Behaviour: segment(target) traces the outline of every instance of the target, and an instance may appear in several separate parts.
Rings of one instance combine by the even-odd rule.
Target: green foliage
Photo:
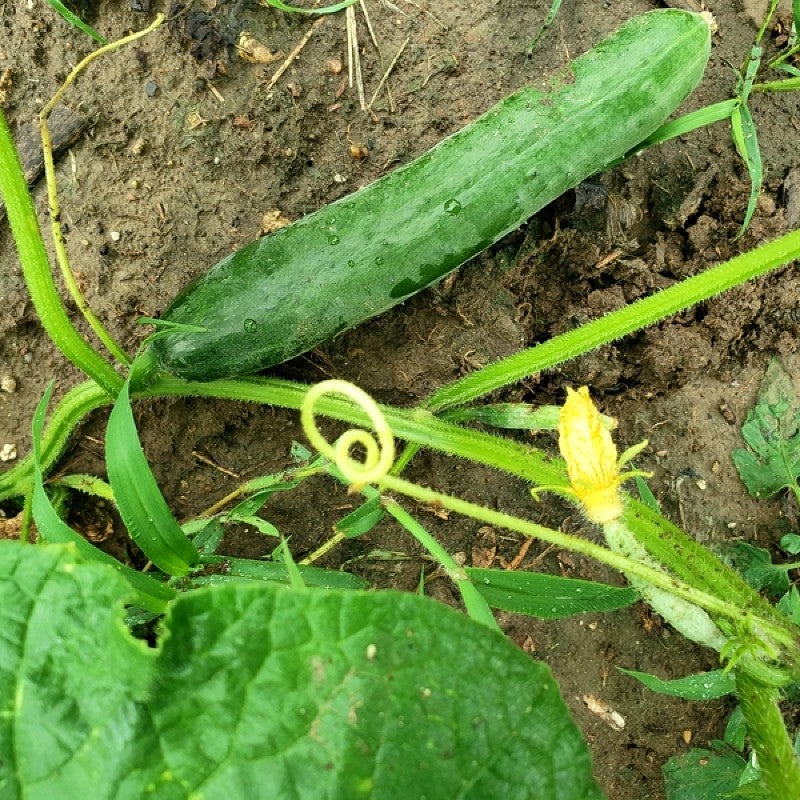
[[[800,404],[791,377],[784,369],[778,360],[774,359],[770,363],[760,387],[756,404],[749,411],[741,432],[749,449],[736,449],[732,455],[737,469],[750,494],[756,497],[769,497],[788,487],[798,496],[797,480],[800,475]]]
[[[721,743],[717,743],[714,750],[696,748],[669,760],[663,768],[667,800],[722,800],[738,788],[741,775],[746,766],[746,761],[738,754]]]
[[[703,701],[719,698],[735,692],[735,678],[731,673],[724,670],[716,670],[705,673],[672,680],[663,680],[651,674],[627,669],[620,669],[623,673],[636,679],[648,688],[658,693],[696,701]]]
[[[109,799],[226,797],[235,800],[296,797],[355,798],[529,798],[533,800],[601,800],[591,776],[589,755],[546,666],[533,661],[500,635],[435,602],[408,594],[299,591],[263,584],[218,586],[181,595],[167,610],[155,650],[132,638],[122,625],[122,604],[129,586],[107,566],[83,562],[72,547],[35,547],[14,542],[0,542],[0,607],[3,635],[0,645],[0,693],[6,708],[0,719],[0,780],[4,797]]]
[[[328,6],[321,7],[305,8],[286,4],[280,0],[262,0],[264,4],[287,13],[295,13],[309,15],[320,15],[336,13],[350,6],[355,4],[358,0],[347,0]]]
[[[186,575],[199,561],[199,553],[180,527],[167,506],[148,464],[138,438],[129,397],[129,385],[126,380],[109,417],[106,438],[106,461],[109,477],[120,513],[130,534],[145,554],[158,568],[171,575]]]
[[[167,603],[174,595],[174,591],[151,576],[140,572],[124,565],[89,542],[74,531],[60,519],[44,488],[40,457],[40,442],[45,413],[52,391],[52,383],[46,391],[35,412],[33,423],[33,446],[34,486],[32,496],[32,514],[40,535],[45,542],[63,544],[73,544],[84,559],[104,564],[112,567],[119,572],[128,583],[132,599],[141,607],[155,613],[163,612]]]
[[[728,548],[734,564],[742,573],[749,584],[758,591],[765,591],[776,597],[783,595],[789,588],[788,571],[797,567],[797,563],[787,564],[773,564],[770,553],[766,549],[743,542],[735,542]]]
[[[66,20],[71,24],[85,33],[102,45],[108,44],[107,40],[90,26],[81,19],[59,0],[46,0],[46,2]]]
[[[495,608],[545,619],[555,619],[583,613],[613,611],[638,601],[638,593],[633,589],[616,587],[596,582],[566,578],[549,574],[478,568],[466,568],[467,573],[473,580],[479,591],[490,605]]]

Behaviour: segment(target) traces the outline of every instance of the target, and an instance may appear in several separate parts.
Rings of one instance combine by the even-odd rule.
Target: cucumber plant
[[[513,728],[510,740],[524,742],[527,751],[502,750],[510,766],[528,765],[530,753],[546,773],[534,778],[533,771],[512,773],[515,795],[575,800],[600,796],[589,775],[587,753],[576,741],[575,731],[566,724],[564,709],[556,703],[530,702],[526,693],[533,681],[551,698],[555,691],[547,675],[485,628],[495,624],[486,604],[532,614],[537,604],[527,595],[547,592],[547,582],[529,588],[524,581],[461,569],[443,547],[434,540],[395,501],[382,498],[375,487],[354,483],[376,510],[391,514],[434,556],[460,589],[469,615],[482,625],[466,626],[405,598],[401,600],[390,594],[355,594],[346,598],[300,588],[298,584],[313,578],[327,581],[331,577],[296,568],[285,545],[280,547],[285,559],[282,570],[254,569],[252,564],[228,564],[225,574],[193,575],[196,568],[225,567],[224,560],[214,555],[214,544],[220,541],[219,518],[212,519],[208,528],[181,526],[168,518],[166,506],[139,450],[128,405],[131,397],[191,394],[241,399],[299,409],[307,395],[307,387],[273,379],[185,380],[196,376],[169,369],[169,358],[158,356],[182,337],[194,337],[193,329],[206,328],[205,308],[195,308],[197,315],[170,321],[173,327],[160,332],[137,365],[147,379],[131,387],[117,372],[98,372],[104,379],[78,387],[55,409],[50,427],[39,436],[44,406],[37,415],[33,509],[44,538],[67,543],[67,547],[31,555],[15,543],[4,546],[3,561],[13,579],[0,585],[10,600],[3,607],[12,608],[19,593],[30,607],[59,598],[61,615],[32,615],[29,628],[19,627],[19,615],[7,617],[9,651],[13,651],[13,669],[0,672],[4,694],[19,698],[19,705],[2,720],[0,743],[16,736],[14,753],[0,752],[0,784],[28,791],[33,785],[41,795],[61,791],[60,776],[68,764],[71,791],[116,792],[115,797],[140,796],[143,790],[179,796],[194,790],[226,791],[232,780],[251,787],[258,776],[283,780],[291,772],[287,785],[302,775],[311,792],[330,791],[330,796],[408,796],[419,789],[413,782],[420,764],[412,768],[420,736],[431,742],[449,731],[474,730],[475,715],[465,727],[447,715],[462,713],[461,723],[473,712],[477,704],[453,703],[444,691],[445,702],[408,729],[419,735],[391,742],[398,746],[382,750],[373,760],[365,758],[364,743],[372,740],[372,726],[384,725],[388,708],[393,719],[409,720],[412,710],[431,706],[439,699],[438,686],[423,693],[421,706],[416,680],[404,684],[404,691],[392,696],[391,708],[385,704],[386,673],[416,675],[424,667],[432,675],[431,649],[397,646],[397,624],[425,635],[429,632],[446,647],[437,650],[435,675],[448,683],[447,661],[460,645],[485,649],[495,670],[500,662],[522,680],[512,681],[502,670],[490,676],[507,690],[503,697],[525,699],[521,705],[510,704],[498,727],[483,730],[491,747]],[[622,525],[647,552],[641,559],[630,557],[636,548],[625,541],[619,552],[502,514],[385,476],[369,480],[425,502],[446,504],[456,513],[464,513],[569,547],[618,567],[631,577],[638,592],[645,583],[678,596],[709,615],[735,648],[724,646],[722,654],[735,676],[735,690],[742,696],[751,735],[763,764],[765,789],[773,799],[786,797],[786,786],[797,786],[797,769],[777,704],[779,688],[799,675],[800,661],[795,624],[779,614],[710,554],[653,510],[626,498]],[[435,417],[432,411],[456,405],[514,381],[526,369],[533,371],[557,357],[565,358],[637,327],[675,310],[799,256],[800,232],[795,232],[709,271],[701,280],[675,286],[680,291],[655,295],[659,302],[625,308],[568,341],[531,349],[520,358],[474,374],[469,382],[442,388],[428,410],[379,409],[394,434],[418,446],[426,446],[493,466],[543,487],[568,492],[564,464],[533,448],[485,433],[465,429]],[[108,404],[118,395],[108,434],[109,473],[113,492],[134,537],[156,569],[148,577],[122,568],[100,555],[59,520],[47,497],[42,477],[79,419],[92,409]],[[461,796],[487,797],[507,792],[496,782],[487,785],[474,771],[472,735],[466,743],[458,741],[446,759],[430,759],[436,778],[426,784],[431,796],[452,796],[462,790],[464,780],[476,781]],[[149,612],[167,610],[159,649],[142,649],[125,636],[119,622],[121,600],[134,598]],[[588,75],[575,68],[561,77],[567,84],[550,86],[550,102],[564,114],[563,126],[555,125],[553,135],[579,149],[596,143],[566,135],[574,131],[565,98],[572,85],[588,86]],[[243,760],[238,748],[230,759],[230,727],[225,725],[230,697],[240,697],[243,685],[251,698],[277,705],[262,706],[255,712],[244,702],[237,732],[257,747]],[[358,404],[317,393],[313,411],[359,425],[372,418]],[[654,19],[692,19],[695,31],[697,18],[670,11],[646,16],[623,27],[629,47],[618,53],[614,78]],[[307,223],[315,237],[309,244],[310,252],[331,251],[342,245],[344,232],[322,214]],[[231,339],[221,348],[208,350],[210,375],[257,368],[263,355],[246,354],[248,366],[213,361],[231,355],[227,349],[237,340]],[[428,232],[436,248],[449,241],[452,249],[445,270],[457,266],[469,253],[428,219],[419,223],[416,233]],[[76,708],[76,725],[62,728],[66,735],[43,754],[38,731],[56,730],[55,720],[67,702]],[[325,714],[295,714],[290,726],[294,757],[281,752],[266,752],[263,745],[286,733],[288,716],[273,712],[314,709],[321,698]],[[468,211],[458,197],[459,204],[443,211],[454,220],[473,221],[463,233],[473,249],[483,247],[480,229],[485,220]],[[84,673],[93,675],[97,684],[107,679],[107,672],[96,670],[110,661],[132,680],[117,681],[100,699],[86,693]],[[0,497],[28,492],[31,464],[27,462],[0,480]],[[617,608],[631,601],[631,590],[612,591],[611,587],[596,587],[594,599],[583,609]],[[482,117],[483,137],[472,134],[489,148],[504,136],[505,104],[501,104],[495,116]],[[581,169],[594,171],[617,158],[605,144],[595,148],[591,159],[582,160],[577,151],[569,153],[571,164],[581,163]],[[200,755],[184,732],[200,715],[210,748]],[[345,699],[345,709],[334,704],[343,698],[338,669],[347,678],[358,675],[360,694]],[[553,181],[567,181],[569,165],[557,167],[557,152],[544,148],[548,158],[546,169]],[[636,147],[658,122],[643,123],[644,112],[637,123],[643,126],[634,136],[633,125],[622,124],[631,141],[625,152]],[[72,644],[73,632],[77,645],[68,647],[55,669],[49,655],[49,643],[53,636]],[[320,734],[336,734],[335,759],[318,761]],[[625,37],[620,33],[591,51],[607,68],[606,50],[619,51]],[[279,636],[284,644],[299,631],[314,630],[311,638],[301,635],[291,647],[272,648],[270,637],[260,637],[266,619],[271,637]],[[315,667],[299,682],[295,666],[324,651],[323,672]],[[341,282],[341,275],[334,269],[334,284],[326,284],[328,305],[337,291],[354,291],[364,284]],[[223,312],[241,317],[240,302],[226,304],[220,285],[206,300],[219,300]],[[278,590],[264,585],[242,585],[242,580],[274,580],[278,574],[292,585]],[[377,763],[393,765],[396,758],[405,783],[392,783],[397,774],[387,775],[376,769]],[[243,265],[235,289],[256,290],[247,264]],[[252,515],[261,502],[260,496],[250,496],[237,506],[240,514]],[[398,279],[395,272],[391,282],[381,283],[374,297],[384,302],[391,295]],[[14,169],[0,157],[0,186],[5,194]],[[507,202],[499,188],[483,183],[485,201]],[[483,173],[479,158],[462,154],[455,163]],[[466,769],[442,779],[440,768],[466,759]],[[602,127],[590,127],[595,132],[606,130],[615,109],[600,105]],[[563,724],[565,735],[556,742],[536,735]],[[246,316],[241,328],[255,335],[262,319]],[[54,295],[52,282],[33,282],[32,292]],[[586,586],[579,586],[567,606],[580,609]],[[359,321],[352,302],[342,307],[349,314],[345,328]],[[283,669],[258,670],[278,653]],[[332,679],[319,694],[308,689],[327,674]],[[20,206],[9,205],[10,218],[20,231]],[[362,225],[359,229],[363,246],[378,249]],[[405,169],[413,174],[427,174],[425,163],[416,162]],[[548,191],[540,186],[538,196],[517,194],[535,205]],[[0,128],[0,155],[7,156],[7,132]],[[379,277],[372,269],[379,265],[370,262],[366,292]],[[587,126],[594,124],[586,98],[581,109]],[[84,620],[94,609],[93,626],[74,626],[74,619]],[[679,73],[685,61],[674,51],[672,68]],[[331,624],[346,619],[354,625],[354,633]],[[177,591],[202,584],[207,587],[188,596]],[[399,212],[400,194],[384,205]],[[487,219],[499,230],[500,220],[490,208]],[[500,169],[501,148],[489,151],[498,158],[491,165]],[[362,213],[375,221],[375,209],[363,206]],[[352,536],[364,531],[363,524],[351,524]],[[174,306],[187,302],[195,289],[190,289]],[[522,153],[512,149],[509,154],[525,165]],[[707,30],[696,40],[707,50]],[[547,780],[555,773],[562,777],[557,787]],[[37,237],[33,230],[25,230],[28,244]],[[343,479],[333,463],[328,469],[331,475]],[[529,178],[535,184],[539,175],[533,166]],[[544,605],[551,615],[556,609],[549,599]],[[560,594],[565,590],[561,584],[548,589]],[[70,352],[79,360],[84,355],[75,347]],[[390,175],[377,185],[391,187]],[[286,303],[294,302],[292,293],[282,295]],[[697,640],[697,628],[684,627]],[[340,238],[336,243],[321,237],[329,235]],[[597,84],[598,96],[609,87]],[[406,252],[394,239],[398,255]],[[293,482],[280,479],[276,482],[286,487]],[[468,185],[464,197],[474,198]],[[306,261],[293,262],[299,271]],[[249,486],[257,494],[266,488]],[[53,302],[38,307],[52,310]],[[189,693],[173,692],[175,685]],[[346,712],[349,726],[341,726]],[[762,719],[769,721],[769,731],[761,723]],[[447,142],[464,142],[455,136]],[[260,680],[267,675],[269,688]],[[440,209],[424,205],[431,213]],[[506,203],[503,214],[512,213]],[[164,374],[163,366],[176,375]],[[661,119],[670,112],[663,107]],[[25,735],[36,730],[37,738]],[[506,763],[499,757],[492,764]],[[424,661],[410,657],[422,654]],[[495,125],[494,137],[487,136]],[[571,752],[563,753],[566,742]]]

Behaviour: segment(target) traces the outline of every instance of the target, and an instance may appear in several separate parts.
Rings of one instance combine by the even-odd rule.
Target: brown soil
[[[309,19],[243,3],[220,2],[204,16],[189,15],[93,65],[66,99],[91,117],[91,130],[59,161],[58,176],[71,263],[89,300],[117,338],[132,351],[144,334],[136,318],[157,315],[189,280],[258,234],[262,216],[272,208],[295,220],[416,156],[515,89],[589,47],[632,15],[663,5],[645,0],[567,2],[532,56],[525,53],[549,6],[547,1],[390,4],[367,0],[380,54],[359,15],[359,37],[367,102],[402,44],[407,43],[386,84],[366,114],[347,80],[344,14],[325,17],[287,73],[271,88],[266,85],[278,64],[246,64],[229,45],[244,28],[283,58],[312,25]],[[570,193],[440,286],[275,372],[309,382],[335,375],[355,382],[384,401],[410,405],[460,374],[568,329],[798,225],[798,98],[791,93],[752,99],[765,165],[765,190],[746,236],[734,240],[746,206],[748,181],[723,123],[661,146]],[[729,456],[741,442],[739,428],[770,355],[780,354],[791,374],[800,375],[797,270],[791,266],[503,393],[502,399],[560,403],[565,385],[589,384],[608,412],[620,418],[620,443],[652,442],[636,466],[654,471],[652,486],[669,515],[707,543],[741,538],[774,547],[790,510],[779,500],[758,503],[746,495]],[[715,665],[713,655],[691,646],[639,605],[617,613],[549,623],[503,614],[500,621],[512,639],[549,664],[594,752],[597,777],[612,800],[663,798],[661,765],[672,755],[722,736],[728,705],[664,699],[645,691],[615,668],[628,667],[674,677]],[[285,411],[201,400],[162,400],[137,407],[142,441],[165,494],[180,518],[197,513],[238,484],[225,470],[247,478],[287,466],[291,441],[303,439],[295,414]],[[0,444],[14,443],[20,457],[30,449],[30,418],[47,382],[54,378],[59,396],[80,379],[44,334],[29,303],[8,230],[0,232],[0,373],[16,378],[16,392],[0,394]],[[14,128],[30,120],[92,43],[43,4],[9,0],[0,19],[0,68],[13,70],[6,112]],[[416,481],[571,531],[585,531],[581,518],[552,500],[533,508],[527,487],[491,471],[426,453],[416,459],[409,473]],[[342,488],[320,479],[272,500],[266,513],[302,556],[318,546],[353,502]],[[416,588],[421,568],[434,570],[401,532],[386,523],[363,540],[350,541],[327,556],[325,566],[349,561],[377,587]],[[707,76],[685,106],[688,111],[729,97],[735,80],[728,63],[741,64],[756,27],[742,2],[713,7],[719,27]],[[487,535],[498,558],[513,559],[522,540],[452,516],[447,521],[422,508],[418,511],[449,550],[484,559]],[[521,567],[621,583],[593,562],[533,544]],[[102,473],[103,414],[92,415],[61,464],[64,471]],[[91,10],[90,21],[111,39],[145,25],[154,14],[104,0]],[[258,558],[275,546],[253,530],[237,529],[224,542],[225,553]],[[626,718],[624,730],[613,730],[580,699],[592,693]],[[80,507],[75,520],[101,540],[107,527],[101,509]],[[447,603],[457,603],[449,583],[433,576],[427,590]],[[379,547],[409,556],[388,562],[369,557]],[[108,545],[123,554],[128,547],[117,535]],[[599,211],[586,203],[589,192],[603,200]],[[39,210],[45,207],[42,184],[34,190]],[[353,159],[351,145],[362,146],[367,158]]]

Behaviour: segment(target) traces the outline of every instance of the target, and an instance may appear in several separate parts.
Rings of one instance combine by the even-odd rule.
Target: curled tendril
[[[366,484],[379,482],[390,470],[394,460],[395,447],[393,434],[377,403],[364,391],[351,383],[340,380],[328,380],[315,385],[307,392],[301,407],[301,421],[305,433],[310,442],[320,453],[333,462],[356,491]],[[362,429],[348,429],[331,445],[320,432],[315,421],[315,407],[325,394],[335,394],[343,396],[352,401],[368,415],[374,429],[374,434]],[[352,457],[351,452],[356,445],[364,449],[363,459],[359,460]]]

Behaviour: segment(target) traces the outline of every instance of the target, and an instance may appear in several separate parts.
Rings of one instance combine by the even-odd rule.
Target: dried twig
[[[389,75],[396,65],[405,48],[411,40],[409,36],[403,43],[384,74],[367,107],[367,110],[370,110],[377,97],[389,76]],[[389,94],[390,110],[394,112],[394,102],[387,89],[387,94]]]
[[[290,53],[266,85],[266,91],[271,90],[289,67],[308,42],[317,28],[325,21],[325,17],[320,17],[312,24],[296,47]]]

